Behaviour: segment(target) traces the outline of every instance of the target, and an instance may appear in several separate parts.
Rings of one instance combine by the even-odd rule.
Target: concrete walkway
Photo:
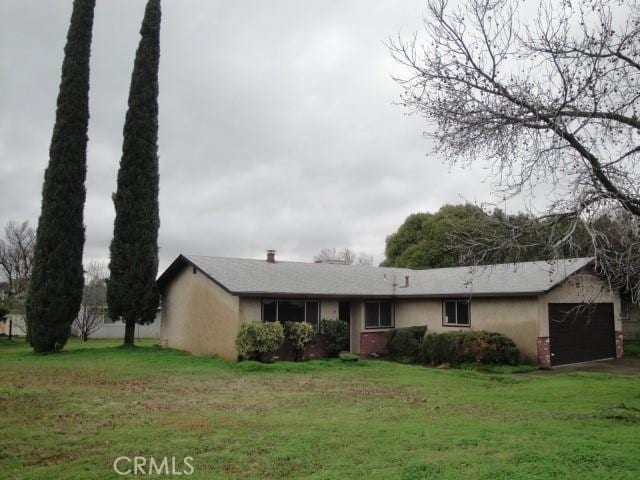
[[[545,375],[551,375],[572,372],[589,372],[606,373],[628,375],[640,376],[640,358],[636,357],[627,357],[617,360],[606,360],[589,362],[564,366],[555,367],[550,370],[540,370],[535,373]]]

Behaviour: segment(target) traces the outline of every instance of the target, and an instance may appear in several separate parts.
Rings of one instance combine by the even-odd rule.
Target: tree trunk
[[[88,333],[85,331],[83,331],[82,334],[82,338],[83,342],[89,341],[88,340]]]
[[[13,339],[12,338],[12,319],[10,319],[9,322],[9,340]]]
[[[134,319],[125,319],[125,329],[124,346],[134,346],[135,330],[136,323]]]

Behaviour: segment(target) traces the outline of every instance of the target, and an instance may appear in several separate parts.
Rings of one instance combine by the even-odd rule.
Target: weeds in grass
[[[69,342],[65,353],[45,357],[32,354],[24,342],[0,342],[0,410],[0,470],[3,478],[114,479],[111,464],[118,455],[194,457],[195,472],[190,479],[292,479],[296,478],[323,479],[349,478],[386,479],[546,478],[633,479],[640,477],[640,437],[637,432],[640,403],[640,378],[601,374],[516,375],[474,370],[438,369],[373,360],[344,363],[337,359],[274,363],[232,362],[155,347],[153,341],[141,341],[136,349],[119,349],[120,341]]]

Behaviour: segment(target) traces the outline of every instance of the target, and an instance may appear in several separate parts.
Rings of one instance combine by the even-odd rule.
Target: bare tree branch
[[[640,287],[636,274],[640,271],[640,260],[635,260],[640,209],[640,4],[639,0],[543,0],[533,5],[515,0],[462,0],[454,5],[445,0],[428,0],[423,35],[390,40],[390,51],[404,72],[395,78],[403,90],[400,103],[411,113],[423,116],[433,127],[426,135],[435,140],[435,152],[445,156],[452,165],[466,166],[479,161],[490,166],[493,189],[508,198],[542,184],[556,187],[545,215],[514,225],[495,225],[502,233],[500,238],[468,238],[469,250],[480,263],[505,249],[526,251],[534,243],[544,244],[549,257],[584,251],[586,241],[612,285],[628,289]]]
[[[87,341],[90,335],[94,333],[102,327],[104,323],[104,319],[107,313],[106,300],[106,283],[108,275],[108,269],[106,264],[95,261],[91,261],[87,266],[85,272],[86,279],[83,294],[83,300],[77,317],[74,321],[74,326],[78,330],[83,341]]]

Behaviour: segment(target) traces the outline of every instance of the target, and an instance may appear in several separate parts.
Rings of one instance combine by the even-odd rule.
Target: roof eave
[[[502,292],[471,292],[449,293],[425,294],[369,294],[355,293],[351,294],[337,293],[311,293],[289,292],[249,291],[230,291],[230,293],[237,296],[252,297],[291,298],[336,298],[351,299],[355,298],[360,299],[385,298],[408,299],[430,299],[453,298],[484,298],[507,297],[533,297],[541,295],[546,292],[542,290],[536,291]]]

